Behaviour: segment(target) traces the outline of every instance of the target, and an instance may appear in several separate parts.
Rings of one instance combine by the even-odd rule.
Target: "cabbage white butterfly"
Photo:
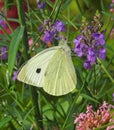
[[[71,53],[70,49],[67,45],[65,41],[63,41],[58,45],[60,46],[51,47],[42,51],[31,58],[20,70],[18,74],[17,79],[25,83],[38,87],[43,87],[44,91],[45,91],[49,94],[57,96],[64,95],[70,92],[75,88],[76,84],[77,83],[75,70],[73,65],[71,57]]]

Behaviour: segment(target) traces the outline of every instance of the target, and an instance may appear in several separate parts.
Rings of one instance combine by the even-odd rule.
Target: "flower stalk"
[[[111,81],[113,84],[114,82],[114,80],[109,73],[105,67],[101,62],[99,58],[97,58],[98,63],[99,63],[104,71],[107,75]]]

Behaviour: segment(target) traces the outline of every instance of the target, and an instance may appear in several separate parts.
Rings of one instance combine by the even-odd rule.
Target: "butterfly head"
[[[71,50],[69,46],[67,44],[67,40],[66,39],[62,39],[61,41],[60,39],[59,46],[63,47],[62,48],[66,53],[67,54],[71,56]]]

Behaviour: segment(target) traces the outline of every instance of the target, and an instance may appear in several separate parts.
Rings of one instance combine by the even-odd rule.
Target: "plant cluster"
[[[101,0],[97,1],[89,0],[84,0],[82,1],[76,0],[15,0],[0,0],[0,130],[71,130],[99,130],[97,129],[106,130],[114,130],[114,56],[114,0]],[[48,94],[41,88],[37,88],[18,81],[17,78],[18,72],[25,61],[26,62],[36,54],[50,47],[58,46],[61,39],[65,39],[71,51],[71,57],[77,77],[77,84],[75,90],[65,95],[59,96],[53,96]],[[75,120],[73,116],[75,112]]]

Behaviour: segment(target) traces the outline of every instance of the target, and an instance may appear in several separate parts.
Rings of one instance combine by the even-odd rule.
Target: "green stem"
[[[59,11],[60,11],[60,9],[62,1],[58,0],[57,0],[54,5],[53,9],[49,17],[50,20],[54,14],[53,23],[55,21]]]
[[[114,82],[114,80],[106,69],[98,57],[97,60],[101,66],[104,71],[112,82],[113,84]]]
[[[69,42],[70,31],[70,27],[71,26],[67,25],[67,39]],[[70,8],[68,6],[67,12],[67,16],[70,21]]]
[[[104,2],[104,0],[101,0],[100,2],[102,10],[105,11]]]
[[[32,100],[34,107],[35,121],[36,119],[37,129],[40,130],[38,129],[43,130],[42,116],[40,113],[41,113],[40,110],[38,103],[39,99],[39,96],[35,87],[33,88],[31,85],[32,99]]]
[[[58,16],[61,8],[62,3],[63,2],[59,0],[58,4],[55,10],[54,18],[53,19],[53,23],[54,23]]]
[[[74,101],[70,107],[70,109],[65,121],[61,130],[65,130],[65,127],[67,123],[71,113],[75,105],[76,101],[81,93],[85,85],[86,79],[85,80],[81,88],[78,93],[74,99]]]
[[[78,29],[75,25],[69,18],[64,15],[61,16],[69,23],[69,24],[73,26],[75,30],[79,30]]]
[[[17,4],[18,13],[20,26],[24,26],[25,28],[23,38],[22,40],[24,49],[24,55],[26,61],[29,57],[28,52],[29,48],[28,43],[28,38],[27,33],[25,20],[25,16],[23,7],[23,3],[22,0],[16,0]]]
[[[28,37],[26,27],[25,18],[23,6],[22,0],[16,0],[17,4],[18,14],[19,18],[20,26],[24,26],[25,27],[24,34],[22,41],[23,41],[24,53],[25,60],[27,60],[29,58],[28,49],[29,51],[28,41]],[[43,130],[42,120],[42,116],[40,114],[38,102],[38,94],[35,87],[31,87],[32,100],[34,108],[35,119],[36,123],[37,130],[42,129]]]
[[[94,65],[94,78],[93,91],[94,95],[96,94],[96,90],[95,92],[96,88],[96,69]]]
[[[99,130],[107,128],[106,127],[114,125],[114,123],[112,122],[110,123],[109,123],[100,127],[101,128],[96,128],[93,130]]]
[[[0,30],[2,30],[5,35],[7,38],[7,39],[11,40],[11,37],[2,26],[0,26]]]
[[[75,0],[79,10],[81,17],[83,14],[83,13],[80,5],[78,0]]]

